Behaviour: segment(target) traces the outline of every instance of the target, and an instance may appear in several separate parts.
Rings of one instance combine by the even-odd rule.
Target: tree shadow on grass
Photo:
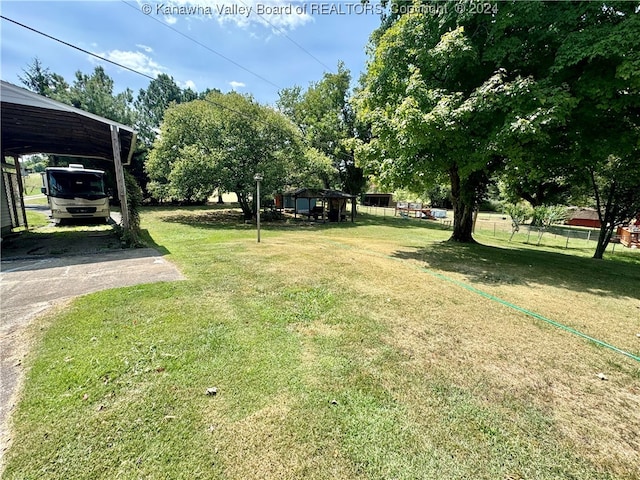
[[[398,228],[422,228],[444,230],[443,226],[439,223],[417,219],[403,219],[399,217],[383,217],[362,213],[358,213],[353,223],[348,215],[346,221],[334,222],[310,219],[300,215],[296,218],[289,214],[275,219],[267,215],[261,215],[261,229],[268,231],[302,231],[310,229],[319,230],[333,228],[344,228],[349,229],[377,225],[383,225]],[[230,230],[254,230],[256,226],[256,221],[245,222],[241,212],[236,209],[213,209],[206,207],[194,207],[189,209],[188,213],[182,212],[169,213],[162,217],[162,221],[181,224],[203,229]]]
[[[463,244],[447,241],[432,244],[426,247],[409,247],[405,250],[396,251],[392,256],[399,259],[417,261],[425,268],[436,271],[462,274],[468,283],[494,286],[499,285],[514,285],[531,286],[535,284],[543,284],[601,296],[640,298],[640,268],[627,263],[609,260],[599,260],[546,251],[539,251],[527,248],[504,248],[479,244]]]

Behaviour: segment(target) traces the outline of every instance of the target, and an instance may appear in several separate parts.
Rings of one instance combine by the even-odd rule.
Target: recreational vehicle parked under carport
[[[80,164],[70,164],[69,167],[48,167],[42,175],[43,184],[42,191],[47,197],[51,211],[51,217],[58,222],[65,219],[91,219],[95,218],[107,221],[110,215],[109,206],[109,199],[105,190],[104,171],[100,170],[86,169]]]

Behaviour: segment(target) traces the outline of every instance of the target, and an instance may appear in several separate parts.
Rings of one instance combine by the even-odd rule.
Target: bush
[[[129,217],[129,228],[120,228],[119,234],[124,247],[129,248],[141,247],[145,245],[140,238],[140,214],[139,210],[143,201],[143,192],[136,179],[131,173],[125,170],[124,174],[125,180],[125,184],[127,195],[127,201]]]

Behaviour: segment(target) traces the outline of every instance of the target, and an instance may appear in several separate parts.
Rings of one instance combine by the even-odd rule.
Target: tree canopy
[[[198,98],[198,94],[190,89],[183,89],[178,86],[172,76],[163,73],[158,75],[155,79],[151,81],[146,89],[140,89],[134,104],[136,112],[136,121],[135,126],[139,133],[139,137],[143,142],[145,146],[150,146],[155,139],[164,115],[165,110],[173,103],[181,103],[190,101]]]
[[[631,158],[637,158],[639,97],[638,92],[639,41],[638,4],[631,2],[501,2],[492,11],[479,13],[470,2],[458,2],[466,8],[437,9],[438,2],[421,2],[435,7],[428,12],[389,16],[372,39],[371,56],[357,103],[360,118],[371,124],[373,140],[358,149],[359,162],[383,184],[420,190],[447,177],[450,182],[455,213],[453,239],[471,242],[471,212],[484,192],[491,177],[502,175],[511,191],[538,204],[546,203],[576,181],[587,182],[593,169],[603,174],[613,171],[604,167],[611,156],[626,166],[616,172],[631,171]]]
[[[168,198],[198,202],[205,201],[217,188],[235,193],[246,217],[251,218],[253,214],[252,198],[255,186],[254,174],[259,173],[263,174],[262,187],[264,194],[270,194],[285,188],[293,183],[297,174],[304,170],[305,154],[299,137],[290,121],[277,111],[259,104],[250,97],[233,92],[226,94],[212,92],[204,99],[171,106],[167,110],[157,139],[145,166],[151,179],[150,188],[158,198]]]
[[[366,184],[362,171],[355,164],[352,148],[348,140],[357,134],[357,123],[354,110],[350,102],[350,73],[341,62],[336,73],[325,73],[320,81],[312,83],[304,93],[299,85],[279,92],[278,108],[293,121],[308,145],[317,152],[325,155],[332,162],[333,170],[326,169],[323,173],[322,180],[325,188],[340,188],[352,194],[359,194]]]

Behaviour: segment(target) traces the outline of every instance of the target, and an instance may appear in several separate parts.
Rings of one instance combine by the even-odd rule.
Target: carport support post
[[[121,208],[122,227],[126,230],[130,228],[128,204],[126,192],[126,187],[123,167],[120,154],[121,148],[117,125],[111,124],[111,136],[116,180]]]

